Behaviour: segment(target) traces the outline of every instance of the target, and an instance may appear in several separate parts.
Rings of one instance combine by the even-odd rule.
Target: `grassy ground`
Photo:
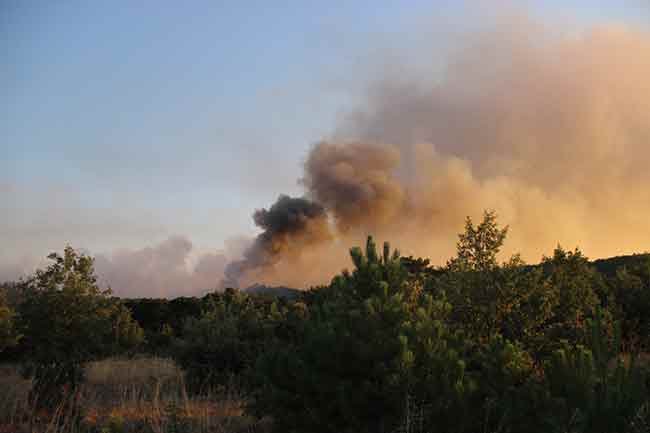
[[[188,396],[182,373],[169,359],[153,358],[137,358],[133,359],[110,359],[88,365],[86,373],[87,381],[76,394],[67,396],[55,410],[37,413],[29,406],[28,399],[31,383],[20,376],[16,367],[9,365],[0,366],[0,433],[195,433],[214,433],[265,432],[269,430],[268,421],[257,421],[243,414],[243,398],[234,391],[196,396]]]

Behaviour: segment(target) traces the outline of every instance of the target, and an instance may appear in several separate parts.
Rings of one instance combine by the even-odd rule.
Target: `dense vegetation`
[[[501,263],[497,256],[507,236],[507,228],[499,228],[494,214],[488,212],[477,226],[469,218],[457,244],[457,254],[443,267],[432,267],[426,259],[402,257],[386,243],[379,251],[371,237],[363,248],[351,249],[352,269],[334,277],[328,285],[301,292],[250,294],[231,289],[199,298],[117,300],[96,287],[91,259],[66,248],[64,257],[52,256],[54,264],[25,281],[5,285],[0,307],[0,347],[4,358],[20,361],[42,386],[41,393],[79,384],[82,364],[116,353],[131,354],[140,352],[172,357],[183,370],[191,393],[235,387],[246,392],[249,414],[272,419],[274,431],[286,433],[371,432],[646,432],[650,425],[650,370],[646,353],[650,352],[650,255],[639,255],[591,262],[578,250],[568,251],[559,247],[537,265],[526,264],[516,255]]]

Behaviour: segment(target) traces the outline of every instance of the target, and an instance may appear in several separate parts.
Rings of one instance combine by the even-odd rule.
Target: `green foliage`
[[[466,404],[463,429],[452,426],[439,431],[452,432],[498,431],[511,432],[545,432],[538,426],[543,425],[545,396],[544,389],[540,385],[539,372],[530,353],[525,350],[520,342],[509,340],[497,334],[482,343],[473,341],[468,344],[471,349],[463,354],[467,364],[467,373],[475,383],[474,390]],[[431,424],[438,424],[434,418]]]
[[[15,328],[15,314],[6,302],[5,297],[1,291],[0,293],[0,352],[1,352],[8,348],[15,346],[19,339],[18,335]]]
[[[51,397],[55,397],[63,385],[76,387],[83,377],[83,363],[121,352],[137,345],[142,340],[142,331],[131,318],[130,313],[118,300],[110,297],[110,291],[100,289],[97,285],[93,267],[93,258],[77,253],[68,245],[62,257],[55,253],[47,257],[53,261],[46,269],[37,271],[33,277],[24,282],[24,300],[19,306],[19,328],[23,336],[21,343],[24,355],[25,373],[35,378],[34,394],[43,404]]]
[[[147,341],[139,349],[171,355],[185,371],[185,377],[192,391],[235,385],[250,398],[249,414],[273,420],[274,431],[286,433],[372,432],[451,433],[496,432],[508,433],[587,432],[600,433],[640,431],[650,423],[649,373],[638,358],[621,350],[650,348],[650,256],[636,256],[592,263],[578,250],[566,251],[559,247],[539,265],[526,265],[517,254],[502,262],[497,261],[508,231],[498,225],[494,212],[486,212],[477,226],[468,218],[457,243],[457,254],[442,268],[433,267],[427,259],[401,256],[386,243],[380,250],[370,236],[364,247],[349,250],[353,268],[335,276],[329,284],[284,299],[267,294],[246,294],[232,289],[196,298],[127,301],[130,312],[96,285],[91,259],[66,248],[64,257],[52,256],[54,263],[17,288],[12,285],[10,308],[0,308],[0,335],[15,337],[11,322],[24,337],[14,351],[25,354],[26,366],[35,374],[37,388],[45,389],[46,378],[56,385],[78,382],[83,362],[129,348],[143,337],[133,318],[145,329]],[[182,431],[193,428],[176,408],[168,409],[168,427]]]
[[[456,326],[474,339],[486,341],[497,333],[512,341],[519,341],[537,360],[549,355],[558,347],[557,343],[562,339],[584,344],[586,321],[601,303],[601,299],[609,299],[604,281],[579,250],[566,252],[558,246],[552,257],[545,257],[539,267],[527,266],[517,254],[501,265],[496,260],[507,233],[507,228],[499,228],[494,213],[486,212],[482,222],[476,227],[468,217],[464,233],[459,235],[457,256],[450,260],[443,273],[431,279],[428,285],[432,290],[446,292],[453,306],[452,318]]]
[[[437,432],[467,426],[468,419],[464,418],[469,400],[475,395],[477,387],[476,379],[468,370],[467,361],[464,356],[467,351],[467,343],[460,332],[453,332],[447,324],[452,305],[444,298],[435,299],[429,294],[423,294],[417,309],[409,319],[406,329],[414,358],[414,362],[410,372],[407,398],[411,401],[419,402],[422,421],[429,423],[435,422]],[[405,417],[402,412],[402,423]]]
[[[497,256],[504,242],[508,231],[508,227],[499,228],[497,222],[497,216],[495,212],[491,211],[485,211],[483,215],[483,220],[479,225],[475,227],[471,218],[467,216],[466,220],[464,233],[459,234],[459,240],[457,244],[457,257],[450,261],[449,266],[454,269],[466,271],[487,271],[493,269],[498,266]]]
[[[177,339],[172,354],[177,363],[185,369],[189,385],[194,389],[209,388],[227,385],[232,381],[238,379],[244,380],[249,370],[272,339],[275,324],[283,322],[284,316],[275,303],[257,303],[255,299],[233,289],[227,289],[226,293],[211,296],[210,305],[200,318],[189,318],[185,323],[182,333],[182,338]]]
[[[420,431],[465,433],[480,431],[520,432],[579,431],[605,432],[624,431],[632,426],[632,417],[641,413],[648,398],[647,373],[632,360],[625,363],[619,353],[621,334],[611,321],[616,298],[579,250],[567,252],[559,248],[539,266],[527,266],[517,255],[501,265],[496,259],[507,231],[498,227],[494,213],[485,213],[483,222],[476,227],[468,218],[465,232],[459,236],[458,255],[443,269],[432,269],[427,261],[391,254],[387,243],[381,255],[370,237],[364,250],[354,247],[350,253],[354,268],[334,278],[329,285],[312,291],[307,298],[309,311],[298,338],[267,351],[257,363],[258,390],[253,408],[259,413],[273,416],[277,432],[363,432]]]
[[[621,323],[623,336],[628,344],[632,347],[646,352],[650,352],[650,256],[639,257],[628,265],[623,265],[617,268],[614,274],[608,280],[617,307],[615,311],[617,318]]]
[[[545,372],[549,390],[555,401],[556,407],[554,413],[555,427],[559,432],[569,428],[579,432],[613,433],[626,431],[637,412],[648,399],[648,391],[645,372],[636,364],[636,359],[633,355],[626,362],[620,353],[620,331],[616,331],[613,337],[608,334],[602,312],[598,311],[594,318],[588,321],[589,339],[589,346],[568,347],[555,352],[554,356],[546,365]]]
[[[537,352],[541,351],[545,341],[539,337],[542,330],[552,316],[553,308],[558,300],[550,295],[541,270],[528,267],[517,254],[504,264],[497,263],[497,256],[507,233],[507,228],[499,228],[495,213],[485,212],[483,221],[475,228],[470,218],[467,220],[465,232],[459,235],[457,256],[450,260],[444,271],[429,282],[430,290],[446,292],[453,306],[452,321],[456,327],[472,338],[486,341],[496,334],[503,335],[506,339],[520,341],[527,349]]]
[[[588,259],[577,249],[573,251],[566,251],[560,247],[556,248],[552,257],[545,257],[541,263],[547,280],[546,295],[554,300],[552,316],[547,323],[542,337],[547,341],[558,341],[562,339],[577,343],[586,343],[587,335],[586,329],[588,321],[600,304],[600,300],[597,294],[603,284],[601,277],[590,265]]]
[[[365,252],[358,248],[353,248],[350,255],[355,266],[353,273],[346,272],[335,278],[311,309],[304,331],[304,339],[291,347],[278,347],[262,358],[259,364],[260,391],[255,401],[256,410],[273,415],[276,430],[284,432],[390,432],[402,422],[406,402],[411,398],[423,400],[436,395],[436,411],[440,413],[457,403],[469,385],[465,381],[463,364],[454,348],[455,336],[450,334],[443,323],[450,307],[443,298],[435,299],[429,294],[425,294],[418,283],[409,279],[409,272],[404,268],[397,252],[391,253],[387,243],[379,256],[374,241],[369,237]]]

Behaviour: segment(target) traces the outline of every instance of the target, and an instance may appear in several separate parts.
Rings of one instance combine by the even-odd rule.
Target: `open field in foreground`
[[[30,381],[22,378],[16,365],[0,365],[0,433],[190,433],[213,433],[266,432],[268,428],[268,421],[257,421],[243,414],[243,400],[237,392],[232,390],[219,393],[191,396],[187,394],[182,372],[171,360],[159,358],[137,358],[133,359],[111,359],[89,364],[86,371],[87,379],[77,394],[69,396],[50,412],[34,412],[29,403]]]

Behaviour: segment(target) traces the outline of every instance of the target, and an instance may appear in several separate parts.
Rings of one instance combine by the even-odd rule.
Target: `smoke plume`
[[[400,154],[397,149],[390,146],[379,147],[364,143],[335,144],[324,142],[317,145],[310,154],[305,165],[305,176],[302,180],[310,196],[330,211],[335,218],[339,231],[343,234],[357,227],[379,228],[400,214],[404,198],[404,189],[394,175],[400,161]]]
[[[605,256],[650,250],[650,33],[617,27],[595,28],[579,35],[558,34],[521,17],[499,22],[490,30],[467,36],[466,43],[452,55],[443,74],[435,79],[415,82],[386,77],[372,86],[366,105],[352,115],[341,126],[334,140],[315,145],[306,159],[304,176],[301,180],[307,198],[318,211],[309,215],[293,210],[283,217],[289,199],[284,197],[267,212],[280,218],[279,230],[256,214],[255,220],[264,231],[231,276],[234,280],[252,273],[257,281],[304,285],[322,283],[343,267],[347,248],[370,233],[392,241],[406,253],[431,257],[440,263],[453,252],[455,235],[462,227],[465,216],[479,217],[485,208],[497,211],[501,223],[511,225],[506,253],[521,252],[526,259],[537,260],[559,243],[568,247],[578,246],[591,256]]]
[[[244,258],[229,264],[225,271],[224,285],[231,286],[250,285],[262,278],[269,278],[273,272],[275,265],[282,260],[297,266],[296,261],[301,251],[315,245],[327,242],[331,239],[326,213],[322,206],[305,198],[293,198],[282,194],[269,209],[261,209],[256,211],[253,216],[255,224],[263,230],[253,243],[244,253]]]
[[[193,266],[190,262],[193,251],[193,244],[184,237],[176,236],[168,239],[153,247],[147,247],[137,250],[118,250],[109,255],[97,255],[94,261],[100,284],[111,286],[115,295],[133,297],[164,297],[195,296],[217,288],[229,259],[225,253],[218,252],[201,254]]]

